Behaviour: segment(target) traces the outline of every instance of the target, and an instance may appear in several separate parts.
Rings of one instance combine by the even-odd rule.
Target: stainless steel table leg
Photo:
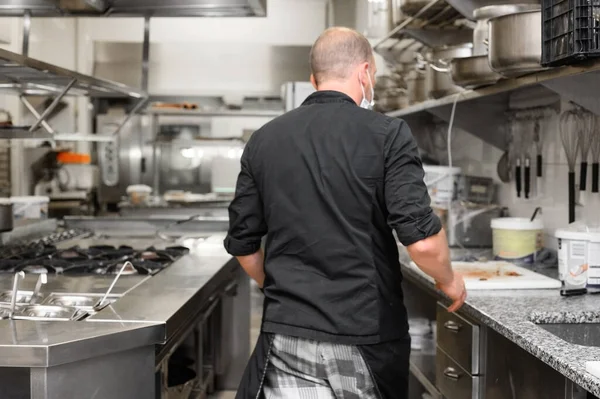
[[[251,303],[249,278],[243,271],[240,266],[234,277],[237,283],[236,295],[231,297],[225,296],[223,299],[221,313],[222,317],[221,321],[219,343],[219,360],[216,371],[216,390],[236,390],[239,384],[250,355],[250,323]]]
[[[203,387],[204,383],[204,361],[203,338],[203,333],[202,322],[194,329],[194,342],[196,350],[196,362],[197,386]]]

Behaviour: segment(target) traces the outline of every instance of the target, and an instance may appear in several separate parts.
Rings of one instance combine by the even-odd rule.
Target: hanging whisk
[[[593,114],[583,109],[578,110],[580,117],[578,126],[579,146],[581,159],[580,172],[580,191],[586,191],[587,174],[588,164],[588,155],[590,150],[592,137],[593,137]]]
[[[560,134],[563,147],[568,164],[569,171],[568,176],[568,198],[569,208],[568,215],[569,223],[575,222],[575,166],[580,143],[579,140],[578,128],[581,127],[581,118],[580,113],[576,110],[569,110],[563,112],[560,117]]]
[[[600,173],[600,133],[596,130],[600,127],[598,118],[594,115],[590,119],[594,126],[590,129],[593,131],[591,145],[592,161],[593,159],[592,168],[592,193],[599,193]]]

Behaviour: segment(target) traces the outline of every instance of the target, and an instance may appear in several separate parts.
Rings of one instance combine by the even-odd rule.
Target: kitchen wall
[[[553,230],[568,225],[568,193],[567,188],[568,168],[560,137],[558,115],[543,123],[541,134],[543,145],[543,176],[541,180],[541,186],[531,199],[517,198],[515,182],[501,183],[497,175],[497,164],[503,152],[470,134],[459,129],[454,129],[452,143],[453,155],[453,165],[463,167],[463,173],[494,178],[498,184],[498,202],[508,208],[511,216],[530,217],[537,206],[542,207],[542,217],[544,221],[547,237],[546,242],[548,246],[552,247],[556,245],[552,236]],[[600,194],[592,195],[588,187],[588,192],[584,194],[580,201],[583,205],[578,205],[576,211],[577,221],[584,221],[591,225],[600,225]],[[591,166],[588,172],[588,186],[591,179]],[[532,182],[535,186],[534,177],[536,172],[532,172]],[[579,163],[576,169],[578,183]],[[535,151],[532,151],[532,157],[535,161]],[[534,128],[532,124],[523,128]],[[567,105],[563,103],[563,108]]]
[[[289,81],[306,81],[310,75],[308,62],[310,46],[279,46],[260,44],[229,43],[224,46],[219,43],[198,43],[153,43],[150,47],[149,80],[148,90],[151,95],[204,96],[224,97],[227,103],[241,103],[244,96],[279,96],[282,83]],[[102,42],[95,41],[94,46],[94,76],[124,83],[133,87],[140,87],[142,71],[142,43]]]

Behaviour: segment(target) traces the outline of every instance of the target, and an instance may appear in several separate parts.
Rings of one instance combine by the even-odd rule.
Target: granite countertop
[[[600,323],[600,295],[586,295],[575,297],[561,297],[559,290],[521,290],[469,291],[466,304],[460,311],[468,315],[502,335],[556,370],[583,388],[600,397],[600,379],[587,372],[585,363],[589,361],[600,361],[600,347],[581,346],[568,343],[536,325],[536,323]],[[408,267],[402,267],[406,279],[442,296],[439,292],[435,291],[433,284],[422,275]],[[557,272],[555,268],[551,269],[545,268],[538,270],[533,269],[538,272],[555,277]]]

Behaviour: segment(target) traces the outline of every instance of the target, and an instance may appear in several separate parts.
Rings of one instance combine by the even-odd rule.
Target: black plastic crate
[[[542,0],[542,66],[557,66],[575,63],[593,57],[600,57],[600,0]]]

